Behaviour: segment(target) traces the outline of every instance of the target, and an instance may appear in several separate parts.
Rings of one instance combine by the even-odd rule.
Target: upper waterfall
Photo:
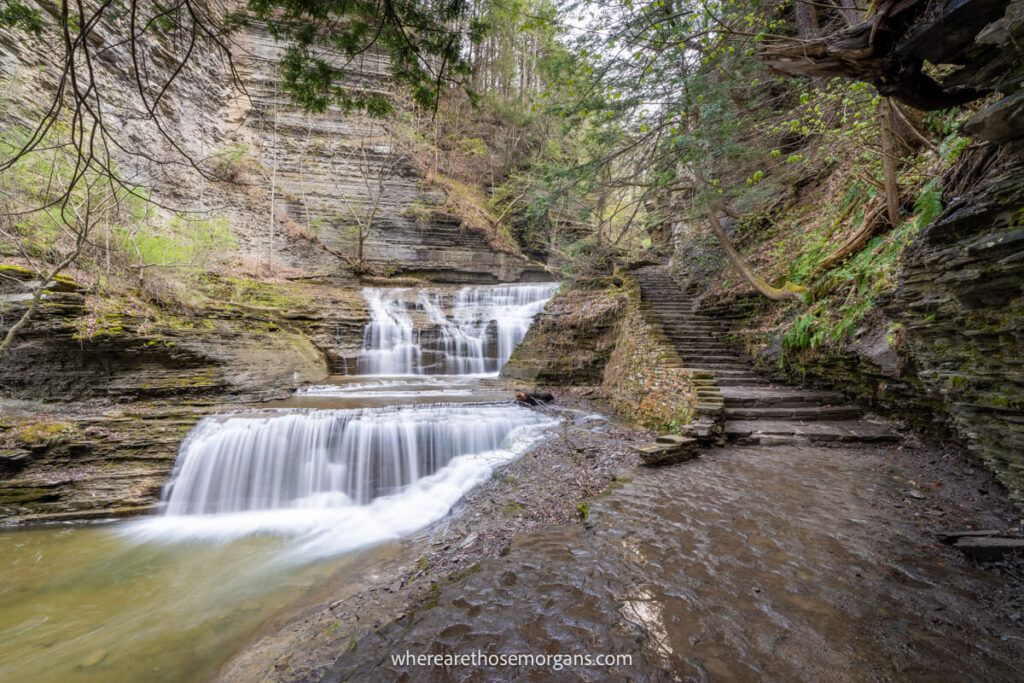
[[[360,374],[379,375],[412,375],[435,374],[460,375],[497,373],[509,358],[516,345],[521,341],[533,320],[558,287],[555,283],[463,287],[453,294],[424,289],[392,288],[385,289],[365,288],[364,292],[372,317],[365,329],[362,352],[358,364]]]

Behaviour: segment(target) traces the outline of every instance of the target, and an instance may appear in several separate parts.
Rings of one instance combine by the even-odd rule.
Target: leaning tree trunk
[[[793,300],[803,302],[802,292],[806,291],[804,287],[787,282],[782,288],[776,288],[772,286],[754,272],[744,261],[728,237],[721,223],[721,215],[722,211],[718,205],[710,209],[710,221],[712,229],[719,241],[733,269],[762,295],[773,300]]]

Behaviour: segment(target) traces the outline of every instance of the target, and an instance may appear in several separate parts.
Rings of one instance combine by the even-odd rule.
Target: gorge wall
[[[244,114],[249,135],[260,154],[262,167],[276,177],[275,183],[280,193],[274,218],[287,234],[289,226],[301,226],[301,232],[311,233],[334,250],[355,255],[354,216],[367,216],[375,198],[379,196],[378,214],[364,245],[364,257],[370,265],[390,274],[412,275],[442,282],[487,283],[547,278],[542,270],[519,255],[492,248],[484,233],[462,226],[457,218],[435,210],[443,203],[443,193],[429,188],[399,146],[389,123],[363,116],[347,115],[332,109],[323,114],[308,114],[294,107],[280,88],[278,70],[283,48],[263,27],[255,26],[240,36],[240,68],[252,108]],[[361,87],[388,91],[387,56],[372,50],[357,57],[352,64],[352,80]]]
[[[227,260],[254,272],[271,260],[278,267],[325,275],[346,275],[346,258],[356,258],[355,225],[366,214],[371,195],[382,197],[363,250],[367,264],[384,275],[406,274],[438,281],[483,283],[542,278],[542,269],[516,254],[494,248],[481,232],[462,226],[457,218],[436,210],[444,196],[429,187],[388,132],[392,123],[330,109],[322,114],[306,114],[291,103],[280,84],[278,69],[282,49],[263,26],[254,25],[237,32],[230,46],[238,80],[235,84],[225,54],[208,46],[193,55],[160,102],[162,131],[145,117],[135,96],[131,56],[124,42],[124,18],[99,24],[91,36],[95,45],[94,77],[113,107],[106,122],[122,144],[113,154],[123,175],[144,188],[168,207],[227,219],[236,244]],[[60,75],[59,48],[21,32],[0,29],[0,47],[7,57],[0,64],[0,125],[11,142],[27,135],[49,105]],[[386,55],[370,50],[348,65],[350,83],[389,91]],[[180,57],[169,38],[146,41],[141,61],[157,75],[169,73]],[[182,151],[208,172],[205,177],[183,156]],[[381,177],[382,189],[367,187]],[[45,15],[51,26],[57,16]]]

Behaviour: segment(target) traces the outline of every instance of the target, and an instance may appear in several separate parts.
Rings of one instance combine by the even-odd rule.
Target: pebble
[[[107,658],[108,654],[107,650],[96,650],[88,655],[79,662],[79,668],[91,668],[97,666]]]

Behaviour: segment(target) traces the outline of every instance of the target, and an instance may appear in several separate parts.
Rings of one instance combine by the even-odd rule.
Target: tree
[[[402,158],[395,152],[393,136],[389,133],[381,138],[366,137],[356,148],[349,158],[354,158],[358,174],[364,186],[365,194],[358,196],[342,195],[345,206],[354,228],[355,254],[354,265],[358,272],[365,272],[364,245],[375,226],[385,194],[387,180],[393,175]]]

